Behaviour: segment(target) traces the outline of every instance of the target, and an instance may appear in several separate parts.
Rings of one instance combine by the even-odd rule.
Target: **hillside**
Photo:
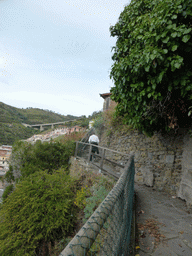
[[[10,106],[1,102],[0,103],[0,145],[5,144],[11,145],[17,140],[26,139],[32,136],[34,134],[39,132],[33,128],[25,127],[21,123],[31,124],[46,123],[59,122],[71,120],[77,118],[76,116],[66,115],[68,116],[61,115],[48,110],[45,110],[36,108],[32,108],[22,109]]]

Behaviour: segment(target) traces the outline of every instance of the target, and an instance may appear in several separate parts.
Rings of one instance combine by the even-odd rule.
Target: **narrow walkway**
[[[137,248],[136,255],[145,256],[151,255],[156,256],[162,255],[163,256],[192,256],[192,210],[188,210],[185,202],[178,198],[173,197],[169,195],[164,192],[159,192],[154,190],[150,187],[143,185],[135,184],[136,200],[136,219],[138,231],[138,235]]]

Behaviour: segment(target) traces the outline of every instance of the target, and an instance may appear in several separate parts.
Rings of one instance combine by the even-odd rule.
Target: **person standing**
[[[99,139],[97,135],[93,134],[89,137],[89,143],[93,145],[92,148],[92,149],[91,153],[93,153],[97,152],[95,153],[99,154],[99,150],[98,147],[97,147],[99,143]],[[91,162],[92,160],[92,154],[91,154],[90,159]],[[94,146],[95,144],[96,146]]]

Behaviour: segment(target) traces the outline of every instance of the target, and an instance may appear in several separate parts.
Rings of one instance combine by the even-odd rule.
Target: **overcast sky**
[[[110,37],[109,27],[117,22],[120,14],[129,1],[113,0],[73,0],[69,1],[59,0],[0,0],[0,101],[9,105],[20,108],[35,107],[43,109],[48,109],[64,115],[70,114],[78,116],[83,115],[90,115],[94,111],[98,111],[102,109],[103,101],[99,94],[109,92],[110,88],[113,84],[109,77],[111,66],[113,62],[111,59],[112,55],[111,48],[116,44],[116,38]]]

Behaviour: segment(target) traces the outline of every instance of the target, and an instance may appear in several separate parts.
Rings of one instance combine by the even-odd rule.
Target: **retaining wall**
[[[104,132],[101,138],[100,146],[104,146],[114,150],[129,154],[134,152],[135,156],[135,182],[151,186],[160,191],[165,191],[172,195],[176,195],[183,199],[185,199],[188,205],[192,205],[192,139],[185,129],[180,129],[177,134],[161,135],[159,132],[150,138],[145,135],[140,133],[136,130],[130,130],[125,132],[109,130]],[[113,156],[112,160],[117,161],[120,163],[127,161],[123,156]]]

